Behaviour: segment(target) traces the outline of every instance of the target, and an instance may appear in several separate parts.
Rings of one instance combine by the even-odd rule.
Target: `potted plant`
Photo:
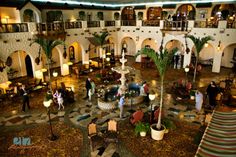
[[[120,16],[119,12],[115,12],[114,14],[114,18],[115,20],[119,20],[119,16]]]
[[[150,127],[149,123],[144,123],[139,121],[135,126],[135,135],[138,136],[136,135],[141,134],[139,135],[143,137],[147,135],[145,134],[150,131]]]
[[[80,11],[79,14],[79,19],[83,21],[85,17],[85,12],[84,11]]]
[[[163,122],[163,124],[166,128],[165,133],[168,133],[170,131],[168,130],[172,130],[176,129],[176,125],[175,124],[171,119],[167,118],[163,118],[162,124]]]
[[[195,99],[195,93],[196,91],[195,90],[191,90],[189,94],[190,95],[190,99],[193,100]]]
[[[162,140],[164,135],[165,130],[165,126],[163,125],[161,125],[161,117],[163,102],[164,84],[164,77],[168,67],[174,55],[177,51],[179,49],[175,48],[170,52],[169,53],[167,49],[161,49],[159,53],[157,51],[156,53],[154,49],[148,47],[144,47],[139,51],[138,52],[135,56],[136,57],[142,54],[146,55],[153,60],[156,66],[160,76],[160,86],[161,84],[160,93],[160,106],[158,120],[157,124],[155,124],[151,125],[151,137],[155,140]]]

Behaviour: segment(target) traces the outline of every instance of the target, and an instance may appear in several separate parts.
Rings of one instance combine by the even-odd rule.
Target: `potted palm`
[[[56,46],[60,45],[64,45],[64,42],[58,38],[59,39],[48,37],[50,36],[37,36],[37,38],[33,40],[33,41],[30,45],[30,46],[35,43],[39,44],[43,50],[46,56],[47,62],[47,67],[48,71],[49,83],[50,89],[52,89],[51,84],[50,70],[52,59],[52,51]]]
[[[103,20],[104,17],[103,12],[97,12],[97,16],[99,20]]]
[[[119,20],[120,15],[119,12],[115,12],[114,14],[114,18],[115,20]]]
[[[192,35],[187,35],[186,37],[191,39],[194,44],[196,52],[195,50],[195,52],[196,60],[194,68],[194,72],[193,83],[195,83],[196,77],[197,66],[198,64],[199,55],[205,44],[210,40],[214,40],[211,36],[207,36],[202,38],[198,38]]]
[[[139,133],[141,137],[142,135],[142,137],[146,136],[146,133],[150,131],[150,127],[149,123],[144,123],[140,121],[135,125],[135,135],[137,136]]]
[[[80,11],[79,14],[79,19],[82,21],[84,21],[85,17],[85,12],[84,11]]]
[[[135,56],[137,57],[137,56],[142,54],[146,55],[153,60],[156,66],[160,76],[161,91],[160,92],[160,104],[159,115],[157,124],[155,124],[151,125],[151,135],[154,140],[162,140],[164,135],[165,130],[165,126],[163,125],[161,125],[161,120],[163,101],[164,82],[164,77],[167,69],[170,64],[171,60],[173,56],[177,51],[179,49],[175,48],[170,52],[169,53],[167,49],[162,50],[158,53],[153,50],[152,48],[144,47],[146,48],[142,48]]]

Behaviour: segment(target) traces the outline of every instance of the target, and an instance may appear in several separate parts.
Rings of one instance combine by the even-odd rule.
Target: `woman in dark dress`
[[[209,86],[208,84],[207,90],[207,94],[209,99],[209,103],[212,108],[214,108],[216,105],[216,97],[219,91],[217,86],[215,82],[213,81],[212,80]]]

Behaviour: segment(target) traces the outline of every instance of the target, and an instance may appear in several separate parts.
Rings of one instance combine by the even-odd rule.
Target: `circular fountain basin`
[[[108,86],[104,94],[103,98],[98,98],[98,107],[102,110],[112,110],[117,108],[118,106],[118,97],[117,95],[119,87],[118,85],[111,85],[113,86]],[[127,93],[126,91],[126,96],[128,100],[127,102],[126,100],[125,106],[127,106],[139,104],[143,102],[144,98],[143,96],[140,96],[140,85],[139,85],[135,83],[130,83],[128,86]]]

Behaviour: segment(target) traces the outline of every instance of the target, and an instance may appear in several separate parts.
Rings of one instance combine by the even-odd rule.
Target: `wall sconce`
[[[4,72],[3,71],[6,67],[5,63],[1,60],[0,61],[0,72]]]
[[[204,46],[207,47],[210,45],[207,43],[205,43]]]
[[[189,47],[188,49],[187,39],[186,41],[187,36],[185,36],[185,40],[186,50],[187,55],[190,51]]]
[[[217,48],[218,52],[220,49],[221,45],[221,41],[219,41]]]
[[[64,51],[63,56],[65,60],[67,56],[66,47],[64,44]]]
[[[140,41],[139,40],[139,36],[136,36],[136,42]]]

